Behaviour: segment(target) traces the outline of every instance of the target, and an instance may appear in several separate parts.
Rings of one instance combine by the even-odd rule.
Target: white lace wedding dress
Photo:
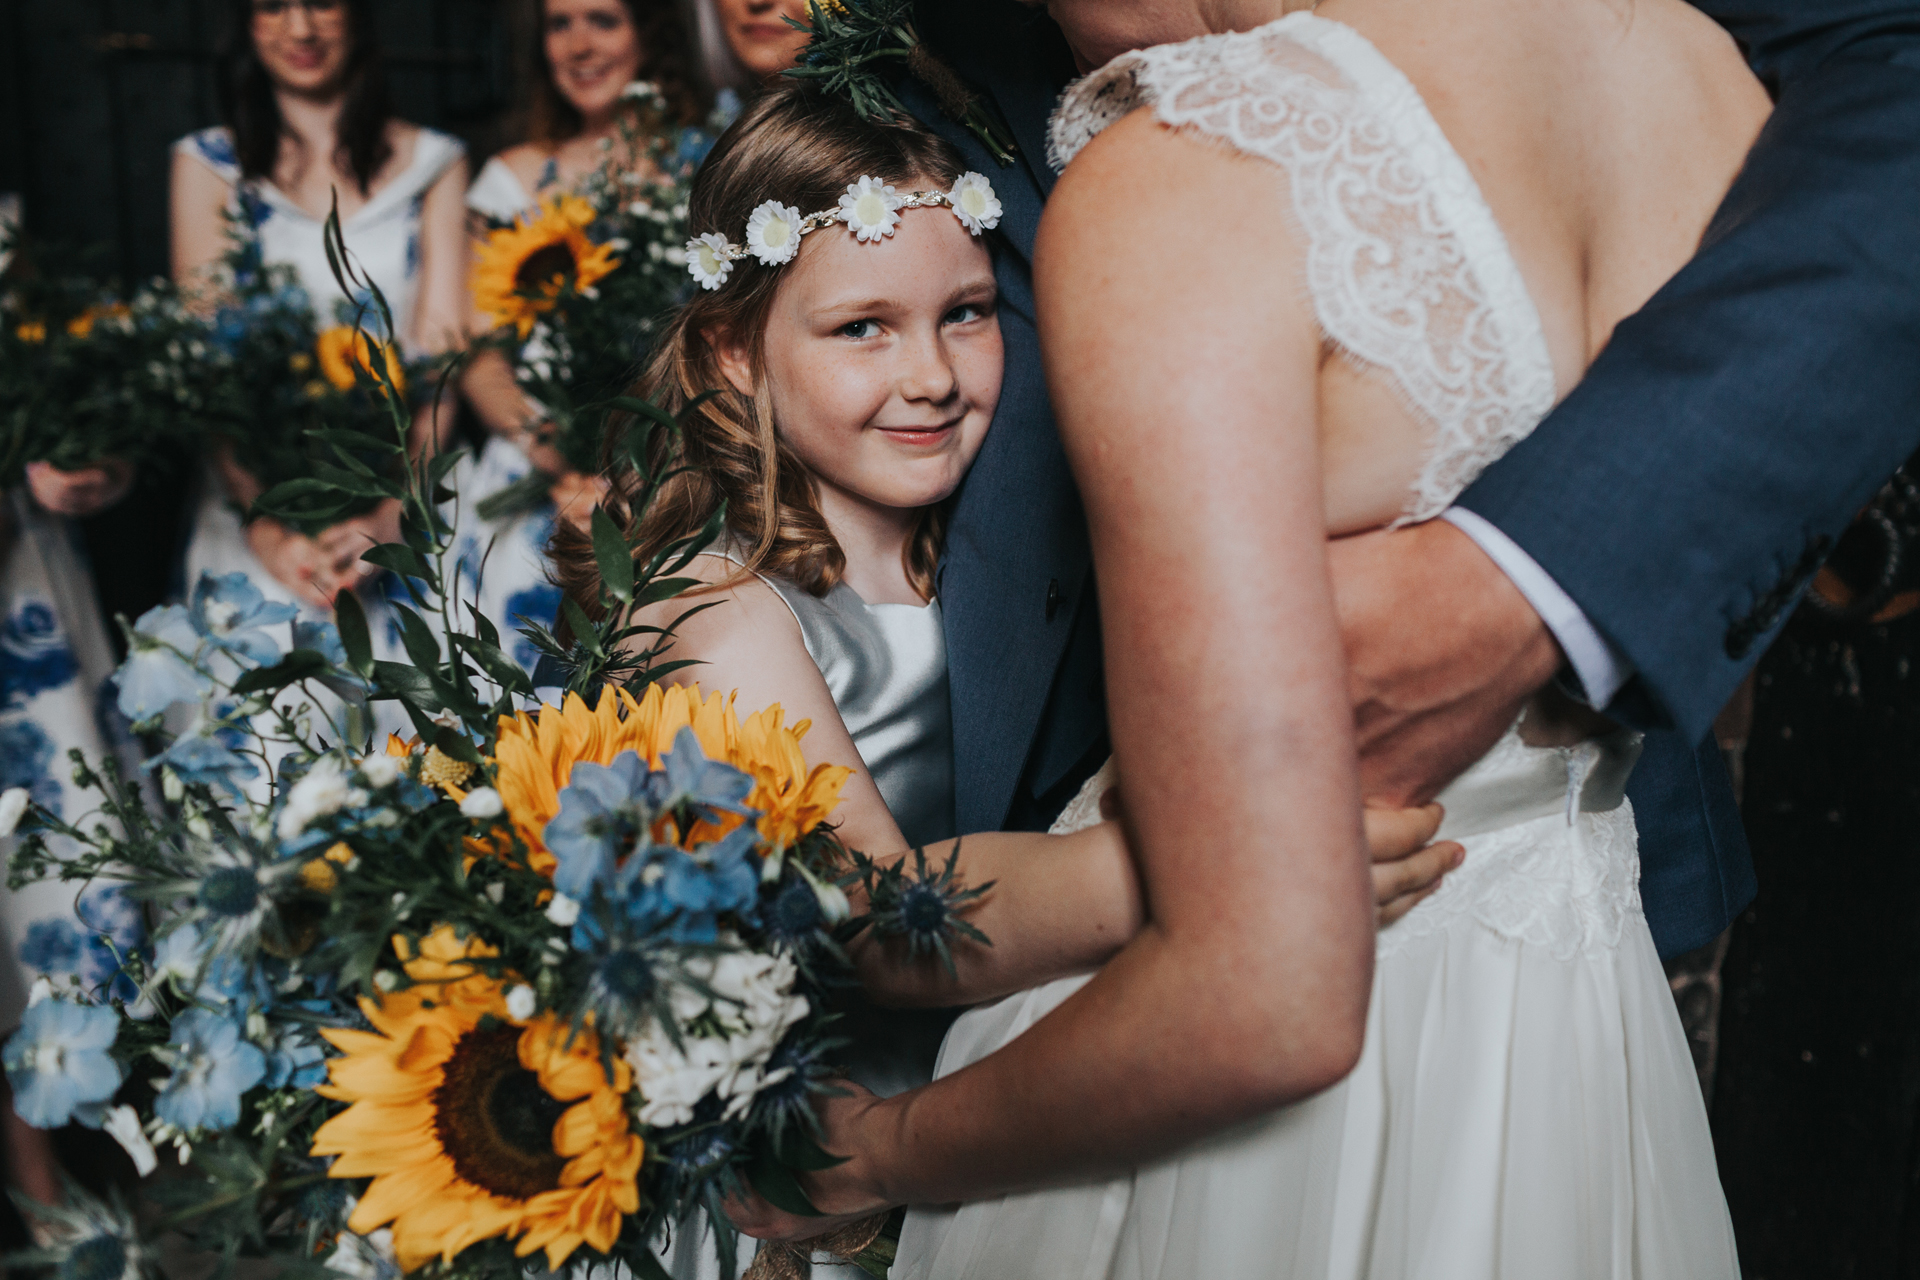
[[[1446,837],[1462,839],[1468,855],[1437,893],[1380,935],[1365,1047],[1358,1068],[1336,1088],[1113,1180],[910,1211],[893,1275],[909,1280],[1094,1280],[1251,1280],[1731,1280],[1739,1274],[1704,1108],[1685,1039],[1639,901],[1635,823],[1622,791],[1638,745],[1629,733],[1566,748],[1529,748],[1512,732],[1443,794]],[[1538,313],[1482,194],[1409,81],[1352,28],[1301,12],[1259,29],[1126,54],[1071,88],[1053,124],[1054,163],[1063,166],[1103,127],[1145,104],[1163,121],[1274,162],[1286,172],[1313,304],[1328,340],[1391,378],[1434,429],[1432,453],[1408,495],[1406,521],[1435,516],[1489,463],[1531,430],[1554,402],[1554,381]],[[1005,1045],[1088,981],[1083,975],[1014,995],[963,1014],[944,1042],[938,1072],[947,1075]],[[1091,787],[1055,829],[1095,822]]]

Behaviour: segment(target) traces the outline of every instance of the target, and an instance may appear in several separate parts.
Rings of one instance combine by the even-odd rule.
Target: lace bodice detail
[[[1145,105],[1170,127],[1192,130],[1279,165],[1288,175],[1293,213],[1306,242],[1305,278],[1324,336],[1361,362],[1386,372],[1434,430],[1432,449],[1411,489],[1399,524],[1435,517],[1489,465],[1532,430],[1555,402],[1554,375],[1539,316],[1505,240],[1472,176],[1407,78],[1356,30],[1306,13],[1297,13],[1261,28],[1127,53],[1069,87],[1052,122],[1048,159],[1061,169],[1103,128]]]

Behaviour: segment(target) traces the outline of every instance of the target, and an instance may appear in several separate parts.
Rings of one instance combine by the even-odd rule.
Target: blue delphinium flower
[[[134,625],[128,657],[116,673],[119,710],[135,722],[157,715],[176,703],[197,701],[211,691],[212,680],[189,661],[198,651],[202,639],[184,606],[172,605],[149,609]]]
[[[344,666],[347,659],[345,648],[335,624],[327,621],[296,620],[293,625],[293,641],[295,649],[305,649],[317,652],[331,664]]]
[[[720,841],[698,846],[695,850],[661,849],[659,861],[665,872],[644,889],[658,895],[659,906],[646,901],[643,908],[663,909],[663,921],[677,942],[712,943],[717,935],[718,916],[729,913],[746,914],[757,904],[760,869],[754,854],[758,844],[758,832],[750,825],[743,825]],[[645,900],[635,897],[637,907]]]
[[[196,735],[180,738],[161,755],[147,762],[145,767],[150,770],[163,766],[169,769],[183,782],[191,786],[206,786],[237,797],[242,794],[240,781],[258,776],[258,767],[215,737]]]
[[[236,1021],[196,1007],[174,1021],[168,1046],[174,1072],[164,1083],[154,1105],[157,1117],[184,1132],[227,1129],[238,1121],[242,1095],[266,1077],[266,1058],[259,1048],[245,1040]]]
[[[50,997],[28,1008],[18,1029],[0,1052],[18,1116],[30,1125],[47,1130],[67,1124],[78,1109],[101,1106],[111,1099],[124,1079],[121,1069],[108,1052],[117,1036],[119,1017],[112,1008],[90,1006]]]
[[[619,905],[631,921],[669,930],[678,941],[711,942],[721,913],[751,911],[756,902],[760,867],[753,856],[759,839],[751,824],[743,825],[723,839],[688,851],[651,842],[648,833],[658,813],[687,804],[707,818],[724,812],[751,813],[741,802],[752,788],[752,777],[728,765],[707,759],[691,729],[681,732],[659,771],[649,771],[639,754],[625,751],[610,764],[577,763],[560,797],[560,812],[547,826],[542,836],[555,857],[554,888],[572,900],[588,904],[598,892]]]
[[[200,933],[192,924],[183,923],[177,925],[160,936],[156,943],[152,963],[152,973],[157,978],[173,978],[189,988],[198,980],[205,963],[205,949]]]
[[[579,901],[589,900],[595,887],[610,884],[617,861],[638,843],[645,842],[654,812],[646,802],[648,771],[645,761],[634,751],[621,752],[608,766],[585,761],[574,765],[567,787],[559,793],[560,813],[546,825],[543,838],[557,860],[553,881],[558,892]]]
[[[714,815],[725,812],[751,816],[755,812],[743,803],[753,789],[754,781],[750,775],[723,762],[709,759],[691,728],[682,728],[676,736],[673,747],[662,759],[662,770],[650,780],[656,808],[670,808],[688,802]]]
[[[310,1028],[299,1025],[282,1028],[266,1058],[267,1068],[264,1082],[269,1089],[288,1087],[307,1089],[324,1082],[327,1076],[326,1055],[322,1044]]]
[[[261,628],[291,621],[298,612],[293,605],[268,601],[245,573],[237,572],[217,576],[204,572],[192,593],[191,624],[216,647],[261,666],[277,663],[282,655],[279,644]]]

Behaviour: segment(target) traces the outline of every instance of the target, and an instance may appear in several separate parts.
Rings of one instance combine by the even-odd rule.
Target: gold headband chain
[[[946,191],[916,191],[903,194],[867,175],[847,187],[836,208],[802,216],[796,208],[770,200],[754,208],[746,226],[744,246],[733,243],[719,232],[708,232],[686,243],[688,271],[704,290],[717,290],[726,282],[736,261],[751,256],[768,266],[784,265],[796,256],[802,237],[829,225],[843,222],[859,242],[872,243],[893,235],[903,209],[946,206],[975,237],[997,226],[1003,210],[989,180],[979,172],[967,171]]]

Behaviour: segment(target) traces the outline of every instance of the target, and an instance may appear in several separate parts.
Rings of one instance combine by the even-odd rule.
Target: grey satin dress
[[[939,602],[923,605],[869,604],[843,582],[821,598],[780,577],[755,574],[778,594],[798,622],[806,648],[822,675],[861,758],[911,847],[955,836],[953,747],[946,650]],[[703,552],[741,565],[743,557],[725,545]]]
[[[756,574],[788,605],[862,760],[910,846],[920,846],[955,836],[953,747],[945,641],[940,605],[869,604],[843,582],[821,598],[776,575]],[[840,1028],[853,1042],[845,1055],[850,1076],[879,1095],[888,1096],[930,1081],[941,1039],[953,1016],[947,1011],[878,1009],[853,993],[840,1010],[845,1019]],[[741,565],[743,559],[733,547],[721,544],[705,552]]]

